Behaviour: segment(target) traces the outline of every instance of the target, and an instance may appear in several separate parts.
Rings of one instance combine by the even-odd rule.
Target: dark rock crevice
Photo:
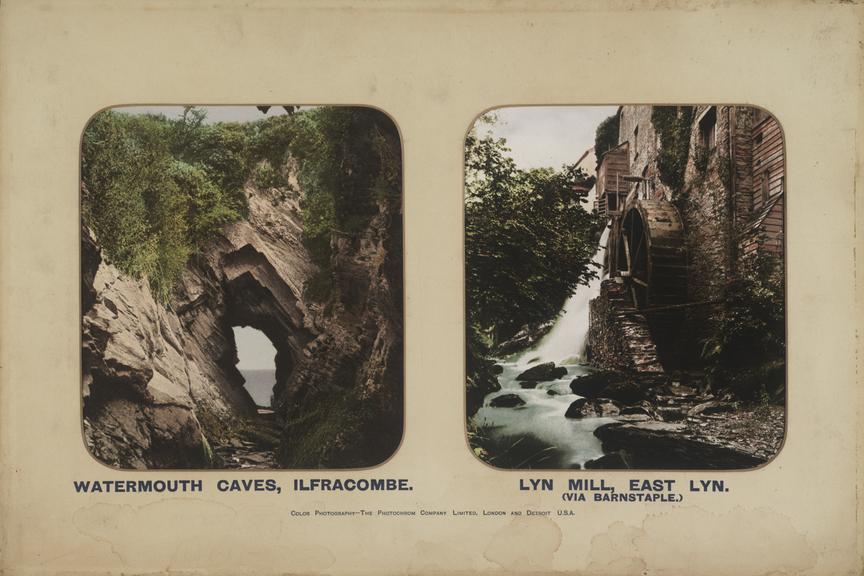
[[[381,203],[363,234],[352,236],[335,233],[331,239],[331,264],[338,287],[325,302],[311,311],[314,325],[320,326],[319,335],[307,345],[286,387],[277,389],[275,411],[284,427],[278,458],[283,465],[294,468],[355,468],[373,466],[387,459],[401,443],[403,411],[402,277],[401,255],[391,251],[401,245],[401,212],[391,204]]]

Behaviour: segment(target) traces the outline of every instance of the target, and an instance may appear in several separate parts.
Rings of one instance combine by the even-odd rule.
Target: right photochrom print
[[[469,445],[478,459],[500,469],[752,469],[768,463],[780,450],[786,430],[786,350],[784,212],[786,190],[784,137],[778,121],[768,111],[750,105],[704,105],[542,106],[497,108],[478,117],[465,139],[466,422]]]

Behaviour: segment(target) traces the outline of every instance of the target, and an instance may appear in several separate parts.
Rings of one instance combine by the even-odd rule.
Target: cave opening
[[[248,326],[233,326],[233,330],[237,356],[237,368],[245,379],[244,388],[250,396],[258,408],[271,409],[273,396],[276,379],[276,356],[277,352],[272,342],[264,332]]]

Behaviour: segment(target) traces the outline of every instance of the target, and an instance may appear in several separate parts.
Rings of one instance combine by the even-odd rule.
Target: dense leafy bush
[[[543,169],[520,170],[509,156],[505,141],[489,137],[479,138],[473,131],[466,140],[466,197],[465,201],[466,253],[466,298],[469,327],[491,343],[499,342],[515,334],[525,324],[543,322],[555,317],[578,283],[584,283],[595,274],[589,263],[595,251],[599,227],[596,218],[579,206],[586,193],[573,191],[579,185],[591,182],[576,166],[564,166],[561,170]]]
[[[703,357],[706,363],[706,373],[713,388],[730,390],[744,400],[780,399],[785,389],[785,323],[783,270],[777,258],[767,254],[760,253],[743,263],[737,276],[727,286],[722,304],[711,319],[716,328],[711,337],[704,342]]]
[[[85,130],[82,142],[83,216],[85,223],[94,230],[107,258],[121,270],[137,278],[147,277],[157,299],[166,301],[189,256],[221,226],[240,217],[245,210],[245,200],[242,191],[246,161],[244,138],[239,130],[229,125],[204,126],[202,113],[188,111],[181,120],[171,120],[155,115],[127,115],[108,110],[94,117]]]
[[[263,189],[272,188],[289,188],[290,186],[281,171],[273,167],[268,160],[263,160],[255,167],[252,173],[252,180],[256,186]]]
[[[595,133],[595,153],[597,160],[598,166],[604,153],[618,145],[620,120],[618,114],[616,113],[603,120],[598,126]]]
[[[291,127],[296,122],[293,116],[282,115],[269,117],[258,122],[247,124],[246,129],[249,140],[249,149],[251,157],[256,161],[265,160],[272,167],[277,170],[284,165],[287,159],[289,147],[292,137]]]

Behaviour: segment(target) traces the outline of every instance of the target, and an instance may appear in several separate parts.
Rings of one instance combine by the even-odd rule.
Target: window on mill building
[[[716,124],[717,120],[716,111],[716,107],[712,106],[705,111],[699,121],[699,142],[703,149],[710,151],[714,149],[716,145]]]
[[[761,201],[763,206],[767,203],[769,198],[770,192],[770,182],[771,174],[770,170],[766,169],[762,173],[760,190],[761,194]]]

